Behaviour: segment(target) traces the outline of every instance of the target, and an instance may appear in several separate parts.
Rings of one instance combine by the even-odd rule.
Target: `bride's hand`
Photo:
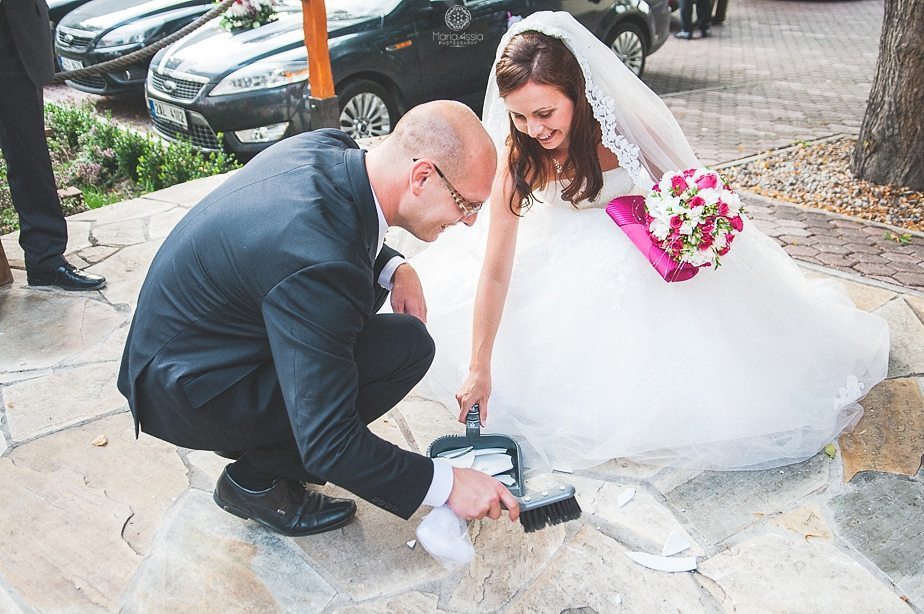
[[[488,401],[491,391],[491,376],[489,370],[471,370],[466,380],[456,396],[460,407],[459,422],[464,423],[468,410],[475,405],[479,405],[481,426],[485,425],[488,415]]]

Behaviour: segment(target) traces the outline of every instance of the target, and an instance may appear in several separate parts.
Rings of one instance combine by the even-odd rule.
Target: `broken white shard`
[[[438,457],[447,459],[461,456],[467,453],[473,449],[472,445],[468,447],[448,450],[438,454]]]
[[[507,454],[508,450],[505,448],[496,447],[494,448],[479,448],[474,450],[474,454],[477,456],[492,454]]]
[[[406,544],[410,549],[414,549],[416,545],[417,541],[416,539],[412,539],[412,540],[406,542]]]
[[[634,498],[636,492],[636,488],[627,488],[620,493],[617,499],[617,505],[621,508]]]
[[[473,452],[469,451],[463,455],[451,458],[444,458],[448,463],[454,467],[463,468],[471,468],[473,463],[475,460],[475,456]]]
[[[508,487],[512,487],[516,485],[516,481],[513,477],[508,474],[502,474],[494,477],[503,484]]]
[[[554,467],[552,472],[557,472],[562,473],[571,474],[575,473],[573,469],[568,467]]]
[[[479,456],[475,458],[471,468],[492,476],[509,471],[513,468],[513,462],[509,455],[505,454],[488,454],[490,455]]]
[[[654,570],[668,572],[682,572],[696,570],[696,557],[667,557],[649,554],[642,552],[626,552],[626,555],[634,561],[644,566]]]
[[[667,557],[677,554],[691,547],[691,543],[686,538],[683,534],[677,531],[672,531],[666,541],[662,550],[661,555]]]

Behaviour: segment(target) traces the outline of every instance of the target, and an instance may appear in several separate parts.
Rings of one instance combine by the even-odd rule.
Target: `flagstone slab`
[[[106,206],[82,212],[68,217],[67,219],[72,222],[77,221],[92,222],[92,231],[103,225],[147,218],[159,213],[172,209],[176,203],[150,199],[145,196],[116,203]]]
[[[576,475],[572,481],[578,494],[578,500],[584,513],[609,523],[609,528],[622,543],[634,549],[659,555],[670,533],[676,532],[683,536],[692,546],[684,552],[683,556],[702,556],[704,551],[688,533],[669,509],[657,500],[642,486],[629,483],[604,483],[597,489],[593,489],[593,483],[586,484]],[[628,490],[634,490],[633,497],[620,507],[619,500]]]
[[[237,171],[230,171],[223,174],[211,176],[190,181],[146,194],[145,199],[170,203],[189,208],[195,205],[204,197],[218,187]]]
[[[839,280],[846,288],[855,305],[860,309],[864,311],[871,312],[881,307],[897,296],[896,293],[888,290],[869,285],[846,280]]]
[[[527,534],[520,523],[513,523],[505,516],[497,521],[485,520],[470,523],[470,532],[475,550],[475,558],[465,569],[447,604],[448,610],[462,612],[475,612],[496,611],[529,583],[541,570],[545,568],[564,542],[567,528],[563,525],[557,525]]]
[[[91,231],[94,244],[112,247],[120,247],[134,245],[145,242],[148,238],[147,233],[148,218],[136,218],[109,223],[95,225]]]
[[[694,469],[672,468],[666,468],[646,481],[663,494],[675,488],[680,485],[689,481],[704,473],[704,470]]]
[[[120,248],[116,247],[102,246],[93,246],[82,249],[77,252],[78,256],[91,265],[99,263],[117,252]]]
[[[666,499],[683,521],[686,527],[707,550],[764,516],[790,508],[804,497],[828,484],[831,461],[823,452],[808,461],[775,469],[756,471],[722,472],[705,472],[695,478],[676,487],[665,494]]]
[[[9,448],[9,443],[5,432],[0,431],[0,458],[4,455]]]
[[[335,596],[335,591],[311,566],[302,552],[290,539],[270,531],[254,523],[246,523],[217,507],[210,494],[191,489],[180,498],[167,514],[161,530],[156,537],[150,554],[144,559],[126,591],[121,605],[124,612],[182,612],[191,609],[213,612],[266,612],[271,611],[320,612]]]
[[[160,241],[152,240],[145,243],[124,248],[117,253],[91,268],[90,272],[105,276],[107,280],[107,285],[101,292],[106,299],[115,305],[124,304],[134,307],[137,303],[137,298],[151,262],[160,246]]]
[[[293,540],[303,550],[315,569],[339,592],[344,594],[354,601],[364,601],[415,589],[419,584],[438,580],[449,574],[421,546],[411,550],[405,543],[416,538],[415,531],[430,508],[423,506],[407,522],[357,497],[358,510],[355,518],[341,529],[313,536]],[[356,498],[349,493],[329,484],[320,491],[332,496]]]
[[[691,572],[668,573],[651,570],[635,563],[626,556],[626,549],[614,540],[586,525],[560,548],[553,560],[526,589],[517,594],[516,598],[505,611],[515,613],[581,611],[590,612],[707,612],[716,610],[713,601],[701,591]]]
[[[133,419],[128,411],[35,440],[16,448],[9,456],[17,466],[45,473],[53,473],[69,469],[81,475],[87,487],[104,491],[109,499],[129,507],[133,513],[121,531],[122,537],[136,552],[143,554],[149,551],[152,539],[169,507],[188,488],[187,471],[174,446],[143,434],[135,440]],[[100,436],[106,437],[107,443],[103,446],[94,446],[93,441]]]
[[[107,361],[121,361],[130,326],[130,322],[128,314],[120,313],[124,320],[122,324],[113,330],[96,344],[89,344],[86,349],[63,360],[59,366],[78,365],[88,363]]]
[[[873,563],[899,587],[919,610],[924,608],[924,522],[924,469],[912,478],[876,472],[863,472],[856,475],[848,485],[848,491],[832,499],[829,503],[836,532]]]
[[[438,607],[439,596],[434,594],[416,591],[409,591],[402,594],[365,603],[338,607],[330,610],[336,614],[384,614],[403,613],[410,614],[420,612],[446,612]]]
[[[189,483],[191,487],[212,493],[216,483],[225,467],[233,461],[218,455],[211,451],[192,450],[188,452],[186,456],[191,470],[189,476]]]
[[[924,323],[924,299],[907,295],[906,294],[903,298],[915,313],[920,321]]]
[[[158,239],[165,238],[173,229],[176,225],[187,213],[188,209],[178,206],[170,210],[153,216],[149,220],[147,231],[147,236],[152,239]]]
[[[597,478],[616,481],[628,479],[633,480],[645,480],[652,477],[662,471],[663,467],[655,465],[641,464],[625,458],[617,458],[591,468],[581,473]]]
[[[833,535],[821,510],[816,505],[807,505],[773,517],[770,522],[775,526],[796,534],[806,540],[819,539],[830,540]]]
[[[31,289],[23,286],[0,291],[0,339],[7,350],[0,352],[0,372],[12,372],[47,368],[55,365],[108,337],[125,319],[125,315],[121,314],[99,299],[99,295],[95,293],[69,293]]]
[[[902,377],[914,374],[924,373],[924,325],[909,305],[903,300],[894,300],[874,312],[887,320],[889,325],[891,340],[888,377]]]
[[[68,239],[64,254],[71,254],[92,246],[93,244],[90,237],[92,223],[89,221],[82,221],[69,217],[66,221]]]
[[[721,587],[722,607],[729,612],[844,612],[911,613],[911,609],[892,591],[862,566],[832,544],[823,540],[807,540],[791,533],[787,535],[765,534],[735,545],[700,564],[698,571]]]
[[[4,492],[0,500],[0,515],[3,519],[3,529],[0,533],[0,575],[8,586],[36,611],[77,612],[117,609],[118,597],[131,580],[131,576],[141,559],[121,537],[122,529],[133,513],[129,506],[109,498],[104,490],[87,486],[81,474],[66,467],[56,471],[44,472],[17,466],[9,457],[0,460],[0,479]]]
[[[452,413],[440,403],[413,396],[409,396],[396,406],[395,410],[400,414],[410,432],[412,440],[408,442],[412,450],[425,454],[432,441],[439,437],[446,435],[464,435],[464,425],[458,422],[457,415]]]
[[[3,391],[9,431],[13,442],[18,442],[56,431],[90,418],[101,416],[126,407],[126,400],[119,392],[116,386],[118,362],[103,362],[71,368],[60,369],[45,377],[31,379],[7,386]]]
[[[865,413],[852,432],[842,435],[839,440],[843,462],[845,483],[860,471],[878,471],[913,476],[921,467],[921,460],[924,453],[924,395],[921,387],[924,378],[901,378],[886,380],[873,387],[862,402]]]

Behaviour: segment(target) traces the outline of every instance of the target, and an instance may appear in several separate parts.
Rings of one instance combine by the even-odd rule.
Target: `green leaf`
[[[824,451],[827,456],[833,459],[836,454],[836,448],[833,443],[829,443],[824,447]]]

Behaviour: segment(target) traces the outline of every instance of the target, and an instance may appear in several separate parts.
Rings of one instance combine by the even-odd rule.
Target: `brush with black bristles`
[[[538,493],[530,493],[522,497],[517,498],[520,505],[520,515],[519,519],[526,533],[537,531],[549,526],[577,519],[581,516],[582,511],[576,499],[574,486],[569,485],[560,485],[556,488],[542,491]]]

